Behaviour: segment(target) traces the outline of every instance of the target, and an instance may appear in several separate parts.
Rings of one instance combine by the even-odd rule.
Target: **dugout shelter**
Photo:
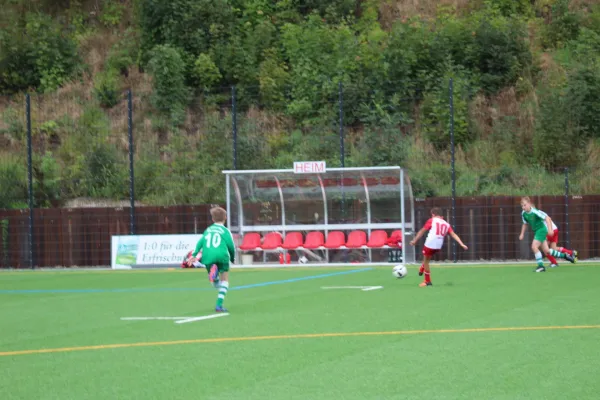
[[[226,206],[228,214],[227,225],[233,234],[236,245],[238,265],[247,266],[269,266],[281,264],[336,265],[355,264],[415,263],[414,248],[407,244],[415,235],[415,218],[414,201],[410,179],[400,166],[378,167],[328,168],[321,164],[294,165],[294,169],[250,170],[225,170],[226,182]]]

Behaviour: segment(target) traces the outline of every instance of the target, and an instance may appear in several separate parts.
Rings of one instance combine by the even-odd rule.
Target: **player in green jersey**
[[[230,264],[235,261],[235,249],[232,235],[228,228],[224,226],[227,215],[227,211],[220,207],[214,207],[210,211],[214,224],[207,228],[198,242],[192,256],[196,257],[201,254],[201,263],[205,265],[209,275],[209,280],[218,290],[218,295],[215,312],[228,312],[223,306],[224,299],[229,289],[229,279],[228,279]]]
[[[521,201],[522,213],[522,219],[523,223],[520,235],[518,240],[523,240],[527,225],[531,226],[534,232],[534,238],[531,245],[538,267],[533,271],[538,272],[546,272],[543,262],[543,257],[540,248],[547,257],[548,255],[565,259],[574,264],[575,258],[571,255],[549,248],[547,241],[547,237],[552,237],[554,233],[552,226],[552,221],[547,214],[533,206],[529,197],[522,197]]]

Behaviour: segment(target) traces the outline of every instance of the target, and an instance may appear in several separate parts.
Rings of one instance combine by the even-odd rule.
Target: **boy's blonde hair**
[[[524,201],[528,202],[532,207],[535,207],[534,203],[532,201],[529,196],[523,196],[521,199],[521,204]]]
[[[227,214],[226,210],[221,207],[217,207],[210,208],[210,212],[213,222],[216,223],[224,223],[226,220]]]

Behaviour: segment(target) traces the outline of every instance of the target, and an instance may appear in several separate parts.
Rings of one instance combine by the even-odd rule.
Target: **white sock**
[[[536,262],[541,266],[543,266],[543,258],[542,253],[538,251],[538,252],[535,253]],[[540,264],[541,262],[541,265]]]
[[[220,299],[224,299],[228,291],[229,285],[228,281],[224,281],[220,283],[218,297]]]

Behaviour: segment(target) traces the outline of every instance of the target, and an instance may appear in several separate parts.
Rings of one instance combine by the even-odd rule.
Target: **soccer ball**
[[[407,275],[408,271],[405,265],[401,264],[394,266],[393,269],[392,274],[393,272],[393,276],[399,279],[403,278]]]
[[[301,256],[298,261],[300,262],[298,263],[305,264],[309,261],[308,260],[307,257],[303,256]]]

